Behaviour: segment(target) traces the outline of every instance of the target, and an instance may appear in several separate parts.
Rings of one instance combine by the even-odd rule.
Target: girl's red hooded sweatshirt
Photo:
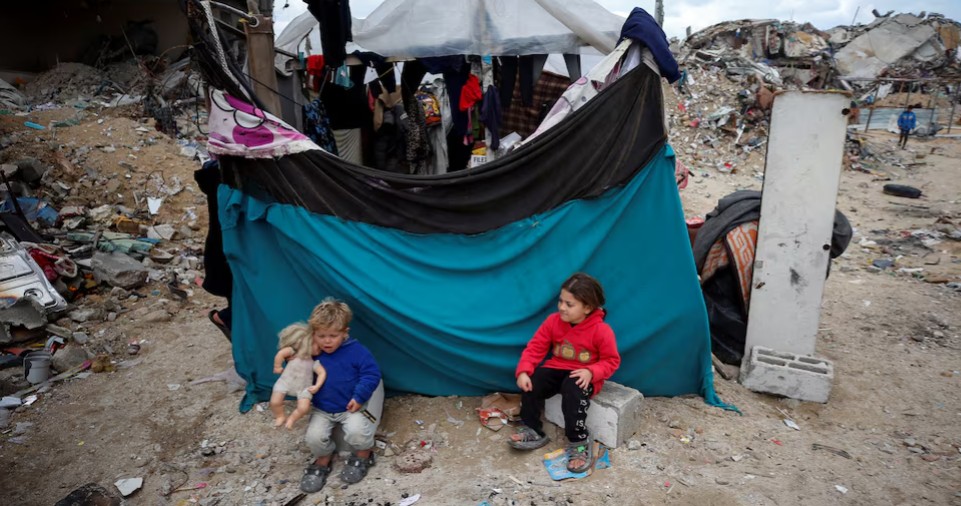
[[[588,369],[592,372],[593,396],[601,391],[604,381],[610,378],[620,365],[621,359],[617,349],[614,331],[603,320],[606,313],[602,308],[590,313],[583,321],[576,325],[572,325],[561,320],[559,313],[553,313],[543,322],[530,341],[522,354],[515,372],[515,377],[522,373],[533,374],[534,370],[550,351],[553,355],[544,363],[543,367],[565,370]]]

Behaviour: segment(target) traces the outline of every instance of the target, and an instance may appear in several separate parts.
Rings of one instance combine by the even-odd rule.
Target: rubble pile
[[[724,174],[736,173],[761,175],[768,132],[771,106],[773,101],[773,87],[754,76],[740,77],[732,81],[717,67],[687,69],[686,83],[666,98],[666,111],[672,132],[672,144],[678,156],[678,160],[697,175],[704,177],[715,171]]]
[[[168,67],[160,79],[142,76],[140,60],[110,65],[105,72],[78,63],[64,63],[17,90],[22,106],[0,109],[0,252],[0,290],[5,294],[0,303],[0,388],[6,400],[26,401],[29,393],[87,369],[99,373],[132,364],[144,342],[134,333],[139,325],[168,321],[191,300],[203,276],[202,258],[207,220],[196,211],[206,205],[206,198],[192,181],[192,174],[207,157],[200,126],[207,119],[195,104],[200,83],[184,62]],[[28,376],[23,365],[38,353],[48,353],[49,375]],[[161,109],[171,125],[154,117]],[[152,99],[157,110],[146,110]]]
[[[844,89],[854,92],[854,102],[860,106],[903,107],[908,101],[921,107],[937,107],[943,113],[951,109],[950,79],[961,79],[961,65],[957,50],[961,36],[961,24],[936,13],[890,14],[875,13],[876,19],[867,25],[841,26],[823,32],[810,24],[769,19],[729,21],[706,28],[672,45],[682,69],[682,78],[667,97],[667,115],[673,131],[672,140],[680,162],[695,175],[708,176],[712,172],[762,175],[764,147],[766,145],[771,107],[776,92],[787,89]],[[890,165],[903,168],[913,163],[883,147],[869,147],[854,132],[849,137],[845,167],[868,171]],[[943,127],[930,111],[920,111],[918,135],[932,135]],[[945,79],[939,83],[878,83],[877,78],[935,78]],[[851,107],[851,124],[865,124],[870,112]],[[889,123],[890,111],[873,117],[872,125]],[[873,48],[863,46],[873,42]]]
[[[720,23],[691,35],[678,50],[679,62],[691,66],[715,66],[723,69],[729,77],[753,75],[772,85],[840,89],[865,88],[873,86],[872,80],[881,77],[921,78],[926,77],[961,77],[957,49],[961,35],[961,24],[938,14],[876,14],[876,19],[867,25],[841,26],[822,32],[811,25],[775,20],[743,20]]]

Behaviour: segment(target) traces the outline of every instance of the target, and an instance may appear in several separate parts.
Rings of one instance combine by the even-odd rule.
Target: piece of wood
[[[279,117],[281,113],[280,98],[274,64],[274,38],[272,17],[258,15],[253,16],[256,23],[246,23],[248,66],[254,91],[261,101],[268,112]]]

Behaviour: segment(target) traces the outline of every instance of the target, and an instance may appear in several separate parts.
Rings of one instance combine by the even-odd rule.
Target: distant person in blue
[[[315,459],[306,469],[300,484],[301,491],[312,493],[321,490],[326,483],[336,446],[331,437],[332,429],[338,425],[342,426],[345,441],[352,451],[341,473],[341,480],[348,484],[357,483],[363,479],[374,462],[373,452],[376,420],[366,409],[366,405],[381,381],[381,372],[371,352],[361,344],[349,336],[349,325],[352,319],[352,311],[346,303],[327,297],[313,310],[308,322],[312,330],[314,344],[320,348],[320,354],[315,357],[327,372],[327,378],[320,390],[313,395],[311,413],[305,439]]]
[[[914,105],[908,105],[906,110],[899,115],[897,123],[900,130],[899,146],[901,149],[905,149],[910,132],[916,127],[916,116],[913,111]]]

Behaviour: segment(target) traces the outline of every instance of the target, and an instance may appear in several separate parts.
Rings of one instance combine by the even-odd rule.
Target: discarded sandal
[[[373,452],[366,459],[353,454],[349,456],[341,473],[341,480],[348,484],[355,484],[359,482],[366,476],[369,467],[374,465],[375,461]]]
[[[589,438],[581,442],[570,443],[567,448],[567,469],[572,473],[582,473],[590,469],[593,463],[593,444]],[[581,461],[579,465],[575,465],[575,460]]]
[[[320,491],[325,485],[329,474],[332,469],[328,466],[321,466],[314,464],[310,464],[304,471],[304,475],[301,480],[300,485],[300,490],[306,493],[312,493]]]
[[[225,336],[228,340],[232,342],[231,330],[227,326],[222,323],[218,322],[214,317],[218,313],[218,309],[213,309],[208,312],[208,318]]]
[[[528,427],[521,427],[515,434],[521,437],[518,441],[512,438],[508,440],[509,445],[514,449],[528,451],[537,449],[546,445],[551,440],[547,436],[538,434],[535,430]]]

